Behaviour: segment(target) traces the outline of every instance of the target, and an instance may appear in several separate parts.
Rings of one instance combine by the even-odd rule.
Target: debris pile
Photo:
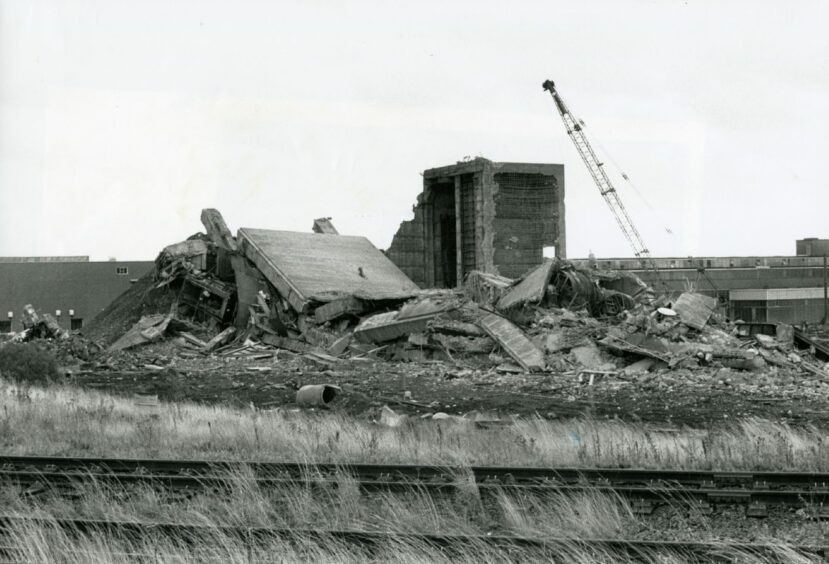
[[[301,383],[303,373],[323,374],[336,384],[338,367],[390,363],[417,363],[445,379],[506,379],[507,384],[538,374],[580,382],[668,380],[679,374],[712,379],[721,370],[747,373],[805,372],[826,381],[824,361],[829,361],[829,342],[784,324],[749,324],[726,320],[715,299],[694,293],[659,297],[635,275],[578,267],[563,259],[546,260],[517,280],[478,271],[468,273],[461,288],[421,290],[365,238],[339,235],[328,218],[318,219],[309,233],[240,228],[234,237],[217,210],[206,209],[200,216],[207,232],[165,247],[156,260],[156,267],[91,322],[81,336],[63,331],[50,316],[25,308],[26,330],[14,339],[46,339],[81,363],[80,371],[163,374],[169,372],[200,374],[232,365],[241,372],[291,371]],[[333,384],[312,383],[319,386],[303,393],[302,404],[323,407],[342,390]],[[399,364],[399,370],[424,371]]]

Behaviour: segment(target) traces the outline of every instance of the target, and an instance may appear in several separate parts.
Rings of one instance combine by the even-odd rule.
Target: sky
[[[828,237],[829,179],[824,170],[829,146],[829,2],[709,1],[460,2],[169,0],[0,0],[0,256],[88,255],[94,260],[151,260],[165,246],[203,229],[198,218],[203,207],[219,208],[233,232],[240,227],[309,231],[315,217],[330,217],[341,234],[366,235],[378,248],[387,248],[400,222],[410,219],[424,170],[480,155],[496,161],[563,163],[565,168],[567,254],[572,257],[633,255],[580,159],[542,82],[552,78],[572,112],[584,122],[631,216],[654,256],[793,255],[797,238]],[[632,179],[635,189],[622,180],[614,163]]]

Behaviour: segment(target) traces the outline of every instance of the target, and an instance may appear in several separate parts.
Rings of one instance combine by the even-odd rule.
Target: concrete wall
[[[499,274],[509,277],[518,277],[543,262],[543,247],[554,246],[556,241],[555,231],[557,224],[555,210],[557,184],[555,177],[541,174],[509,173],[496,173],[493,178],[497,187],[494,195],[495,207],[495,215],[492,227],[494,232],[493,243],[494,256],[493,261]]]
[[[451,286],[462,280],[464,274],[476,269],[516,277],[543,262],[543,247],[555,246],[557,256],[566,257],[563,165],[520,163],[500,163],[478,158],[473,160],[424,171],[423,191],[419,196],[413,219],[402,223],[386,253],[389,258],[420,286]],[[454,218],[454,230],[450,224]]]
[[[796,254],[799,256],[804,256],[821,257],[825,255],[829,255],[829,240],[825,239],[811,238],[806,238],[801,240],[796,240]]]
[[[425,210],[420,202],[422,194],[418,198],[418,203],[414,208],[414,216],[412,220],[402,222],[392,241],[391,245],[385,253],[413,282],[422,287],[426,287],[425,258]]]
[[[61,316],[57,319],[63,328],[72,329],[72,318],[88,322],[131,285],[131,280],[138,279],[154,267],[153,261],[108,261],[100,262],[0,262],[0,321],[9,322],[8,312],[13,313],[11,331],[22,331],[21,313],[24,305],[31,304],[39,311],[55,315],[57,309],[61,311]],[[126,269],[126,273],[119,275],[119,269]],[[70,317],[69,310],[74,310],[74,316]]]

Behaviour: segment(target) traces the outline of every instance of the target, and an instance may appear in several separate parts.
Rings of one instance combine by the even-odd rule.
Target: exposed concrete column
[[[456,286],[459,287],[463,284],[463,254],[462,229],[463,231],[462,216],[461,187],[461,175],[454,175],[455,213],[456,241]]]
[[[554,175],[556,199],[554,216],[555,218],[554,234],[555,240],[555,249],[556,257],[563,259],[567,257],[566,243],[565,196],[564,167],[561,165],[559,173]]]
[[[428,180],[424,179],[423,205],[424,207],[424,236],[425,240],[424,251],[424,259],[425,278],[427,287],[435,287],[435,252],[434,219],[434,211],[430,188]]]
[[[499,274],[499,273],[494,261],[494,245],[496,208],[495,201],[498,191],[498,186],[494,180],[494,174],[491,161],[484,160],[481,176],[482,212],[480,216],[482,227],[482,240],[480,246],[482,253],[482,262],[478,267],[489,273]]]

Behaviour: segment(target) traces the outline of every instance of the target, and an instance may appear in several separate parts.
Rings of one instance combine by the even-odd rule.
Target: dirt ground
[[[296,388],[306,384],[328,383],[343,387],[331,408],[357,416],[372,417],[383,404],[397,411],[421,415],[438,412],[460,415],[473,411],[494,412],[503,417],[536,415],[547,418],[586,416],[675,425],[700,426],[753,416],[804,424],[811,423],[823,425],[829,422],[829,383],[780,371],[758,373],[725,369],[688,370],[595,378],[591,386],[587,377],[573,373],[503,374],[490,369],[473,369],[465,362],[458,366],[440,361],[421,363],[386,362],[378,359],[346,359],[326,364],[284,351],[278,351],[273,358],[256,360],[210,357],[184,360],[156,349],[152,354],[145,348],[137,364],[126,368],[76,367],[71,378],[78,385],[122,394],[157,394],[161,400],[185,400],[208,404],[253,405],[264,409],[293,408]]]

